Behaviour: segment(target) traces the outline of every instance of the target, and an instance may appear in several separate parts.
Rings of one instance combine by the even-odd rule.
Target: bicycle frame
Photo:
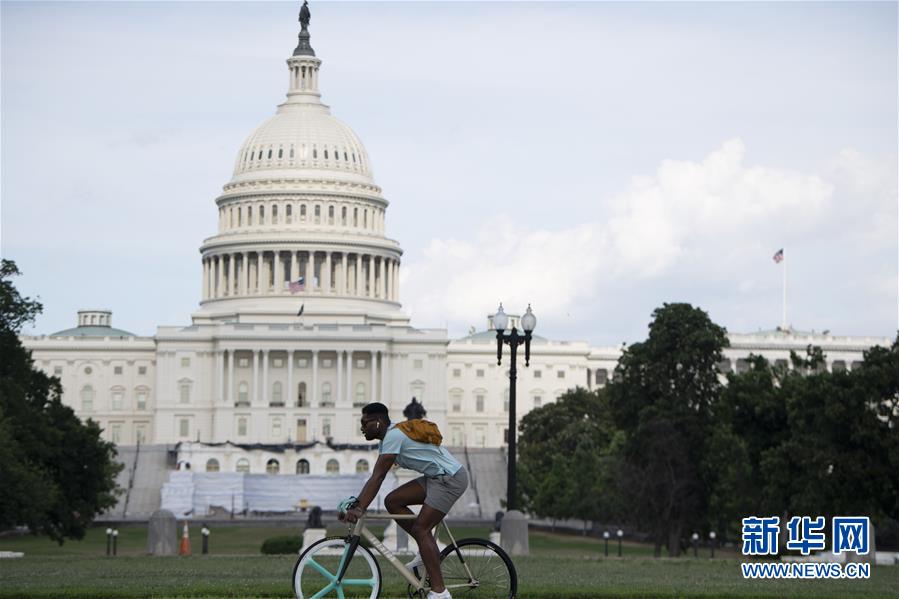
[[[350,534],[347,547],[341,560],[337,581],[340,582],[360,541],[360,537],[364,537],[416,590],[424,590],[425,572],[420,580],[363,524],[366,519],[379,520],[413,520],[417,518],[417,514],[391,514],[365,514],[357,520]],[[441,521],[460,560],[470,580],[475,580],[467,564],[456,546],[456,541],[445,521]],[[447,588],[458,588],[466,587],[470,585],[447,585]],[[436,533],[437,526],[433,529]]]

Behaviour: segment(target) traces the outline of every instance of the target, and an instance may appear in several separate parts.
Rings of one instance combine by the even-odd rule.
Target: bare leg
[[[425,489],[417,482],[413,480],[402,485],[394,490],[385,497],[384,502],[387,511],[392,514],[413,514],[408,505],[422,505],[426,495]],[[401,519],[396,521],[398,525],[414,538],[412,534],[412,530],[415,520],[409,519]]]
[[[423,505],[420,512],[411,529],[411,533],[418,545],[422,560],[430,578],[431,588],[435,593],[440,593],[446,590],[440,567],[439,550],[431,530],[444,518],[446,514],[428,505]]]

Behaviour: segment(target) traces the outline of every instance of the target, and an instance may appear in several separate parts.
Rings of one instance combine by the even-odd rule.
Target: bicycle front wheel
[[[488,540],[471,538],[459,540],[456,544],[445,547],[441,553],[441,568],[446,586],[454,597],[467,597],[483,599],[515,599],[517,592],[517,573],[512,561],[502,548]]]
[[[377,599],[381,586],[381,574],[379,566],[370,550],[361,545],[357,546],[342,580],[338,583],[337,578],[341,565],[344,561],[349,545],[343,537],[330,537],[318,541],[302,552],[295,566],[293,574],[293,587],[297,599],[317,599],[325,597],[336,597],[340,599]]]

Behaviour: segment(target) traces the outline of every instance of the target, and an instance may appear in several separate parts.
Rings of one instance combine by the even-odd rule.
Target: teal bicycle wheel
[[[344,537],[330,537],[318,541],[302,551],[293,571],[293,589],[297,599],[318,599],[326,597],[335,597],[339,599],[378,599],[381,588],[381,572],[377,561],[369,549],[359,544],[356,549],[342,580],[337,583],[337,575],[345,559],[349,545]]]

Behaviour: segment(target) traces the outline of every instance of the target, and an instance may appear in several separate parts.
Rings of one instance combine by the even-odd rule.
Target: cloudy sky
[[[781,321],[781,268],[771,258],[783,246],[788,264],[788,322],[798,329],[829,330],[836,334],[894,336],[897,328],[897,3],[632,3],[314,2],[312,6],[312,44],[322,60],[322,100],[362,138],[388,201],[388,234],[404,246],[402,301],[418,327],[448,327],[451,337],[482,327],[500,299],[512,313],[532,302],[542,335],[608,345],[644,339],[651,312],[664,302],[691,301],[732,332],[771,329]],[[41,298],[46,309],[31,332],[48,333],[75,325],[75,310],[92,306],[113,309],[113,325],[151,335],[157,325],[187,324],[200,296],[199,243],[216,231],[215,198],[230,177],[237,150],[250,131],[273,113],[288,87],[285,61],[296,43],[298,2],[45,3],[3,1],[2,12],[2,256],[16,261],[25,274],[17,283],[24,293]]]

